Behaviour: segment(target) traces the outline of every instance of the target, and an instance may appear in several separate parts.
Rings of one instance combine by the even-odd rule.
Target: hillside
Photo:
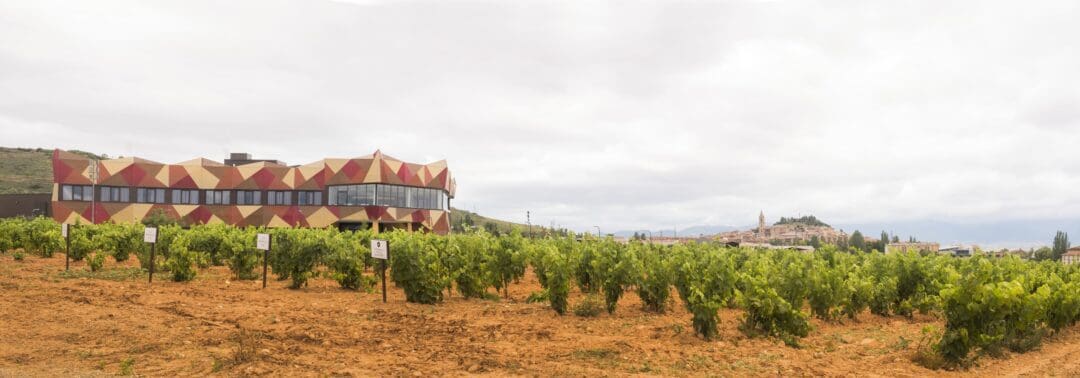
[[[774,225],[800,224],[811,226],[830,227],[829,225],[819,220],[813,215],[809,215],[796,218],[791,216],[791,218],[783,217],[777,222]]]
[[[0,194],[37,193],[46,193],[51,191],[52,178],[51,149],[31,148],[18,148],[0,147]],[[80,151],[69,151],[74,153],[81,154],[93,158],[101,158],[100,156]]]
[[[524,233],[528,232],[529,226],[525,224],[516,223],[485,217],[469,211],[455,208],[451,208],[452,215],[451,220],[451,228],[455,231],[461,231],[465,223],[478,228],[483,227],[491,231],[498,233],[509,233],[515,228],[519,228]],[[539,234],[545,232],[546,228],[534,224],[532,227],[534,233]]]

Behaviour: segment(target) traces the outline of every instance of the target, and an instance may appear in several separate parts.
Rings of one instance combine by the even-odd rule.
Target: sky
[[[678,2],[508,1],[474,2],[434,1],[0,1],[0,145],[84,150],[114,156],[136,156],[167,163],[202,157],[220,160],[233,151],[300,165],[327,157],[356,157],[376,150],[417,164],[446,159],[459,184],[454,206],[511,221],[551,224],[583,231],[679,228],[701,225],[753,225],[760,210],[770,218],[811,214],[829,223],[866,225],[1024,223],[1073,225],[1080,216],[1080,20],[1080,1],[758,1]]]

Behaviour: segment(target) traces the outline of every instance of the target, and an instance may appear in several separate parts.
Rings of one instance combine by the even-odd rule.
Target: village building
[[[890,243],[886,245],[884,253],[903,252],[909,251],[920,252],[938,252],[940,248],[939,243],[927,242],[901,242],[897,243]]]
[[[1073,264],[1080,263],[1080,246],[1076,247],[1073,247],[1067,250],[1062,256],[1062,263],[1067,264]]]

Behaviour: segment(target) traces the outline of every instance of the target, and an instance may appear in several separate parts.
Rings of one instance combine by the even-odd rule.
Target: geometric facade
[[[138,158],[125,158],[96,161],[61,150],[54,150],[52,209],[54,219],[63,223],[137,222],[153,212],[161,210],[187,224],[208,224],[221,223],[238,226],[299,227],[370,227],[375,229],[402,228],[445,234],[449,232],[450,200],[455,196],[456,184],[444,160],[424,165],[403,162],[377,151],[371,155],[350,159],[326,159],[309,164],[291,167],[269,162],[259,162],[236,166],[226,165],[206,159],[196,159],[175,164],[164,164]]]

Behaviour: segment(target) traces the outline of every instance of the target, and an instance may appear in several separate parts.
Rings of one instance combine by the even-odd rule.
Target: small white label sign
[[[144,242],[149,243],[156,243],[157,233],[157,228],[149,227],[148,227],[144,229]]]
[[[63,237],[67,237],[69,233],[69,225],[65,223],[66,224],[62,224],[62,235]]]
[[[270,249],[270,234],[261,233],[257,234],[257,238],[256,242],[257,246],[256,245],[257,249],[266,251]]]
[[[388,242],[384,240],[373,239],[371,242],[371,257],[378,259],[387,259],[388,253]]]

